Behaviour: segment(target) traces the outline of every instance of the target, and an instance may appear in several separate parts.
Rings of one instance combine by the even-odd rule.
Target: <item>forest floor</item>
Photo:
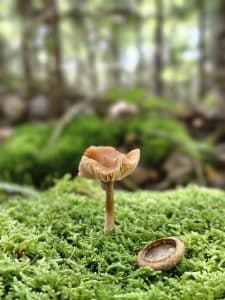
[[[65,177],[52,188],[38,195],[15,197],[1,200],[0,227],[0,245],[1,249],[0,264],[0,297],[6,299],[103,299],[129,299],[138,300],[191,299],[195,300],[220,299],[225,298],[225,256],[224,251],[225,229],[225,193],[215,189],[201,188],[194,186],[161,193],[144,191],[130,192],[115,192],[116,229],[110,236],[103,232],[104,214],[104,192],[97,183],[80,178],[71,180]],[[164,272],[138,267],[137,262],[137,254],[149,241],[168,236],[176,236],[185,243],[185,255],[183,259],[173,270]]]

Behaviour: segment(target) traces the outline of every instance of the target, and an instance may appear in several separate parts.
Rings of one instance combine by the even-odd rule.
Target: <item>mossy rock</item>
[[[53,130],[53,124],[47,125],[39,125],[35,124],[25,125],[17,128],[12,136],[0,150],[0,163],[1,169],[0,176],[0,180],[9,181],[28,184],[32,183],[39,187],[45,187],[48,182],[50,183],[54,177],[59,177],[68,172],[75,175],[81,157],[85,149],[91,145],[110,145],[115,147],[119,147],[123,145],[127,133],[134,132],[137,134],[142,155],[142,160],[143,164],[154,166],[160,166],[166,159],[173,149],[178,148],[176,142],[169,137],[174,135],[181,143],[182,147],[181,152],[185,148],[193,150],[198,154],[198,148],[183,126],[175,120],[165,117],[160,117],[156,114],[152,114],[145,118],[136,118],[126,122],[120,121],[116,121],[112,123],[107,123],[99,118],[92,116],[86,116],[75,118],[65,129],[55,144],[48,146],[49,138]]]
[[[0,294],[2,299],[100,299],[104,300],[119,299],[147,300],[151,299],[186,300],[224,299],[225,293],[225,256],[224,251],[225,229],[225,193],[221,191],[194,187],[194,186],[165,193],[141,192],[132,193],[120,192],[115,192],[116,230],[110,235],[105,234],[103,230],[104,214],[104,193],[97,183],[80,179],[73,181],[65,179],[60,181],[55,187],[36,198],[20,198],[1,203],[0,226],[1,241],[0,272]],[[165,236],[176,236],[184,242],[186,248],[185,257],[173,270],[165,272],[157,271],[146,268],[139,268],[136,261],[136,255],[148,242]],[[86,196],[81,190],[89,192]]]
[[[186,111],[187,109],[186,105],[184,103],[176,101],[176,102],[166,99],[162,97],[149,97],[148,93],[145,89],[135,87],[137,88],[113,88],[108,91],[106,97],[112,102],[125,101],[128,103],[132,103],[138,105],[142,108],[143,112],[149,111],[150,112],[164,111],[179,115],[181,113]]]
[[[152,166],[158,166],[162,164],[173,150],[178,148],[181,152],[185,152],[188,156],[191,152],[191,155],[199,155],[198,144],[189,134],[186,129],[182,124],[175,120],[165,116],[161,116],[155,113],[149,115],[148,118],[137,118],[132,121],[129,125],[130,131],[137,131],[140,141],[140,146],[144,162]]]
[[[126,127],[123,123],[118,121],[114,124],[106,123],[96,117],[89,116],[76,118],[70,123],[55,144],[48,146],[49,138],[53,130],[53,125],[39,125],[35,124],[24,125],[17,128],[12,136],[0,150],[0,165],[1,167],[0,180],[12,181],[22,183],[32,183],[38,186],[43,186],[48,179],[55,177],[59,177],[68,172],[75,174],[81,156],[85,149],[90,145],[112,145],[116,147],[122,143],[122,139],[126,134]]]
[[[14,133],[4,146],[0,150],[0,162],[1,170],[0,179],[10,181],[31,183],[33,178],[32,178],[36,171],[37,173],[38,158],[42,149],[46,145],[49,135],[51,131],[51,126],[37,125],[28,124],[28,125],[19,126],[14,132]]]

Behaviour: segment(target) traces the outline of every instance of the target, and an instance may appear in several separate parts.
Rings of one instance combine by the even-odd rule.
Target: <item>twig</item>
[[[52,146],[58,139],[62,133],[65,128],[75,116],[81,113],[86,106],[90,103],[90,99],[87,99],[87,100],[75,104],[66,111],[66,112],[58,122],[57,122],[55,127],[49,140],[48,146]]]
[[[35,197],[39,196],[39,192],[36,190],[32,188],[18,185],[13,183],[1,182],[0,183],[0,191],[2,191],[9,194],[21,194],[27,196]]]

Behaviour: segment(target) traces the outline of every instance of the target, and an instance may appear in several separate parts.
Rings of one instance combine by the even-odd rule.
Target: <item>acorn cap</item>
[[[78,176],[80,176],[92,179],[99,179],[102,181],[106,182],[120,180],[122,179],[134,171],[139,161],[140,157],[140,149],[136,149],[131,151],[127,154],[119,153],[115,148],[107,146],[90,146],[84,153],[82,157],[79,165],[79,169]]]
[[[183,258],[184,254],[184,246],[183,242],[178,239],[174,237],[168,237],[166,238],[162,238],[152,242],[145,246],[138,254],[137,262],[140,267],[149,267],[155,270],[168,270],[172,268]]]

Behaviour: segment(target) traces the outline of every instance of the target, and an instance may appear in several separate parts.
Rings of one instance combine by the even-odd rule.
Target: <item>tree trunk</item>
[[[217,86],[219,93],[220,99],[219,112],[221,112],[224,116],[225,106],[225,2],[224,0],[220,0],[218,7],[218,21],[219,21],[216,38],[216,72],[215,77]]]
[[[1,69],[0,76],[0,96],[3,91],[5,83],[4,80],[5,82],[4,78],[7,73],[6,67],[5,56],[5,42],[4,38],[0,35],[0,71]]]
[[[97,63],[96,64],[97,59],[97,50],[96,47],[95,49],[97,42],[96,38],[95,40],[92,44],[92,42],[90,39],[90,34],[88,31],[88,29],[86,29],[87,35],[88,33],[87,50],[88,59],[89,71],[89,75],[91,86],[92,91],[98,91],[98,84],[99,86],[98,78],[97,67],[96,69]]]
[[[61,43],[60,39],[59,18],[57,4],[56,0],[47,0],[43,3],[45,3],[45,9],[44,18],[46,26],[48,31],[46,37],[46,48],[48,55],[47,69],[48,74],[49,90],[50,112],[50,117],[56,117],[62,114],[63,106],[63,97],[65,89],[64,88],[64,81],[62,72],[61,68],[62,64]]]
[[[24,86],[25,90],[24,94],[25,100],[29,101],[33,95],[35,86],[33,75],[32,64],[32,48],[31,50],[32,34],[33,29],[32,26],[32,19],[31,12],[32,10],[31,3],[25,1],[27,0],[18,0],[17,3],[17,10],[20,17],[22,29],[21,40],[21,55],[23,72],[24,82]]]
[[[205,71],[206,53],[206,40],[205,42],[206,36],[206,4],[205,0],[199,0],[198,12],[199,16],[198,15],[199,23],[199,51],[200,55],[199,62],[199,92],[198,90],[199,98],[200,100],[204,99],[205,96],[207,91],[207,75]]]
[[[93,94],[93,92],[98,90],[98,83],[99,85],[98,79],[96,65],[97,56],[96,45],[98,42],[96,37],[94,35],[93,42],[91,39],[92,34],[85,21],[85,16],[80,24],[80,29],[82,34],[84,38],[84,42],[86,50],[87,58],[87,65],[88,75],[92,92]],[[95,31],[94,34],[96,34]]]
[[[88,16],[86,10],[87,4],[87,0],[80,1],[70,0],[71,6],[73,13],[73,21],[75,25],[79,30],[82,37],[81,43],[83,43],[85,49],[87,61],[85,66],[82,61],[80,65],[80,70],[78,74],[77,79],[76,85],[82,89],[78,84],[82,83],[82,78],[78,78],[85,75],[85,70],[86,68],[90,84],[90,88],[91,92],[97,91],[99,84],[97,71],[96,67],[97,63],[96,64],[97,56],[96,45],[98,44],[98,40],[94,35],[96,34],[96,30],[88,26],[86,19]],[[92,29],[94,33],[92,36]]]
[[[112,24],[111,37],[110,46],[110,50],[112,59],[111,66],[111,83],[113,87],[117,87],[121,82],[121,75],[120,60],[120,56],[119,37],[119,27],[120,25],[115,22],[115,23]]]
[[[164,40],[163,36],[164,16],[164,5],[163,0],[155,0],[156,2],[156,17],[155,38],[155,47],[154,70],[154,93],[159,96],[162,96],[164,87],[162,76],[163,64],[163,56]]]
[[[29,101],[33,95],[34,91],[34,83],[32,65],[31,58],[30,39],[30,35],[29,31],[30,25],[30,21],[28,20],[24,20],[23,28],[22,32],[21,43],[22,61],[24,78],[25,82],[25,98],[28,102]]]
[[[144,59],[143,47],[142,28],[142,20],[143,19],[139,18],[135,21],[136,33],[136,47],[138,55],[138,62],[136,70],[136,82],[138,86],[143,86],[145,85],[144,80],[144,66],[145,68]]]

